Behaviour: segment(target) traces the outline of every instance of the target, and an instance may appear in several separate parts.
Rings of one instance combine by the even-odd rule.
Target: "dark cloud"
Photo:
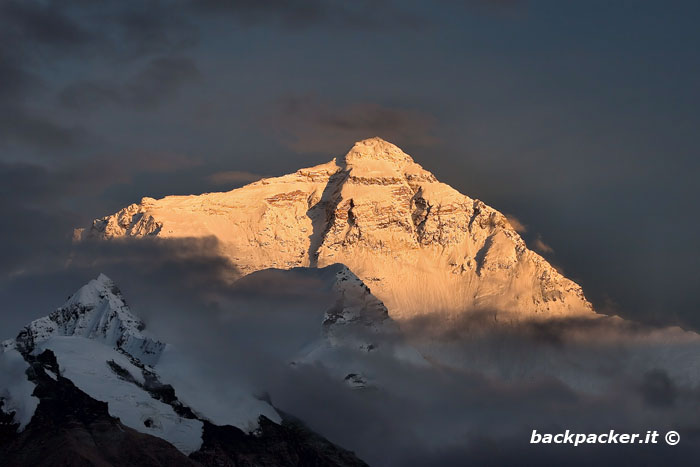
[[[181,2],[168,2],[156,1],[154,2],[140,2],[121,4],[118,12],[115,16],[114,23],[120,32],[119,38],[122,44],[117,44],[116,49],[124,49],[129,55],[138,57],[150,54],[156,54],[171,53],[181,51],[198,43],[200,34],[198,27],[192,21],[192,17],[188,11],[184,10]]]
[[[65,7],[76,2],[55,2],[23,1],[7,0],[0,5],[0,15],[3,19],[2,23],[5,27],[3,36],[32,43],[36,42],[47,45],[60,47],[65,45],[74,46],[80,46],[89,41],[95,40],[95,36],[85,29],[81,23],[68,15]]]
[[[84,128],[66,126],[39,115],[30,114],[20,107],[3,107],[3,114],[0,118],[0,137],[4,144],[11,143],[17,143],[37,147],[43,150],[57,150],[75,147],[84,134]]]
[[[109,82],[85,81],[72,83],[62,90],[59,96],[61,103],[65,106],[74,110],[93,110],[98,109],[108,104],[118,104],[137,109],[152,109],[163,102],[176,96],[180,87],[188,83],[193,82],[201,77],[199,70],[192,60],[184,57],[162,57],[153,59],[141,70],[122,84]]]
[[[183,12],[168,2],[108,2],[98,5],[78,0],[53,1],[45,2],[34,0],[23,1],[7,0],[0,7],[0,21],[3,26],[2,37],[14,44],[17,55],[25,59],[33,59],[45,48],[62,56],[78,53],[87,53],[91,59],[96,55],[110,55],[114,57],[134,57],[177,50],[197,43],[197,32]]]
[[[644,375],[643,381],[640,387],[645,402],[650,405],[656,407],[669,407],[673,405],[677,396],[677,390],[674,383],[664,369],[652,369]]]
[[[160,2],[138,3],[133,2],[104,4],[99,6],[80,1],[10,1],[0,4],[0,80],[3,84],[0,88],[0,139],[6,144],[24,145],[44,151],[74,148],[85,141],[87,130],[79,125],[62,123],[53,110],[47,111],[44,103],[38,104],[45,93],[52,91],[51,74],[60,60],[79,60],[85,64],[99,62],[127,62],[154,55],[166,55],[152,57],[146,66],[124,85],[124,90],[115,90],[112,84],[82,79],[67,85],[62,99],[76,107],[95,107],[107,101],[117,101],[144,108],[150,108],[173,96],[180,85],[197,77],[198,72],[191,59],[171,55],[197,42],[196,31],[184,14]]]
[[[349,141],[356,141],[378,135],[397,144],[407,144],[417,146],[431,146],[437,142],[434,132],[437,123],[434,117],[419,110],[397,106],[391,106],[368,102],[342,104],[326,101],[307,94],[307,96],[293,96],[280,100],[273,123],[288,145],[297,152],[336,154],[347,147]]]
[[[157,105],[165,99],[175,95],[179,87],[185,83],[193,81],[200,77],[199,71],[191,59],[179,57],[167,57],[152,60],[148,66],[127,83],[126,88],[129,102],[136,106],[149,107]]]
[[[278,0],[259,2],[252,0],[237,0],[233,1],[217,0],[192,1],[193,8],[201,12],[212,14],[228,14],[243,25],[254,25],[262,23],[275,23],[294,28],[306,28],[311,26],[352,28],[361,30],[383,28],[408,27],[415,29],[425,25],[425,18],[422,18],[405,3],[388,0],[373,1],[363,0],[352,2],[313,0],[304,0],[293,2]]]
[[[111,83],[107,83],[90,81],[82,81],[70,83],[60,92],[59,97],[61,104],[71,109],[78,110],[93,110],[98,109],[108,104],[121,103],[123,99],[120,87]]]
[[[40,81],[38,77],[21,67],[21,62],[15,57],[11,56],[8,51],[0,47],[0,78],[3,84],[0,88],[0,104],[5,105],[12,103],[16,103],[24,94],[37,86]]]
[[[52,198],[63,196],[66,187],[60,184],[47,168],[36,165],[23,163],[11,164],[0,162],[0,202],[19,205],[43,203]]]
[[[40,92],[43,86],[43,80],[34,72],[27,69],[20,58],[5,45],[0,44],[0,97],[0,146],[5,146],[16,143],[27,144],[46,150],[73,146],[81,136],[82,130],[59,123],[25,106],[25,99],[33,93]],[[4,39],[0,33],[0,40]]]
[[[326,2],[319,0],[304,0],[297,2],[288,2],[277,0],[266,2],[257,2],[250,0],[238,0],[229,2],[220,0],[207,0],[199,2],[192,2],[193,7],[202,11],[219,14],[223,12],[235,15],[243,22],[255,22],[264,21],[276,18],[288,23],[310,24],[326,19],[332,7],[332,2]]]
[[[104,190],[115,184],[130,182],[137,174],[157,172],[167,173],[200,165],[200,160],[183,155],[164,152],[133,152],[112,157],[106,160],[73,160],[51,167],[25,163],[5,163],[0,161],[0,203],[17,206],[30,205],[50,211],[73,196],[82,196]]]
[[[72,223],[78,219],[68,211],[56,209],[46,211],[36,207],[17,205],[10,203],[2,203],[3,216],[0,222],[0,234],[3,240],[0,244],[0,253],[3,259],[0,269],[4,289],[9,293],[15,292],[7,281],[16,274],[21,274],[27,271],[34,271],[43,267],[45,259],[49,259],[53,262],[58,261],[57,255],[63,253],[64,262],[67,258],[67,247],[70,237],[68,233]],[[23,308],[11,311],[9,303],[3,310],[3,316],[9,320],[8,324],[3,324],[3,329],[9,330],[12,323],[16,326],[18,318],[29,311]],[[10,319],[14,312],[18,314],[15,319]],[[15,300],[26,301],[18,296]]]

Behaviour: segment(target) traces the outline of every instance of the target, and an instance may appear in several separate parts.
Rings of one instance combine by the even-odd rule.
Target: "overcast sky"
[[[583,287],[598,310],[636,319],[700,329],[697,281],[700,259],[697,178],[699,171],[700,83],[700,9],[695,2],[588,2],[477,0],[469,2],[357,1],[110,2],[3,0],[0,5],[0,289],[8,328],[46,313],[80,285],[51,269],[49,258],[63,264],[72,228],[146,197],[232,189],[260,176],[279,175],[344,154],[356,140],[377,135],[397,144],[442,181],[517,218],[525,227],[527,244],[550,250],[545,256]]]

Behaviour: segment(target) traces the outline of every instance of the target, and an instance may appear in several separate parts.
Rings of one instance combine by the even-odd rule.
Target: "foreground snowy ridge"
[[[37,319],[21,330],[16,339],[5,341],[0,358],[1,366],[13,369],[12,379],[0,393],[5,413],[15,412],[15,418],[22,430],[31,419],[38,402],[32,395],[35,386],[25,373],[29,361],[49,349],[56,357],[61,375],[45,370],[52,378],[65,377],[92,398],[108,403],[109,413],[130,428],[165,439],[186,454],[196,451],[202,444],[203,420],[215,420],[219,423],[235,426],[249,432],[258,429],[258,419],[262,415],[275,422],[281,420],[274,408],[248,394],[239,394],[235,408],[213,403],[208,398],[207,391],[216,392],[200,384],[194,397],[190,377],[196,378],[194,371],[174,349],[146,334],[143,322],[132,314],[115,283],[102,273],[73,294],[64,305],[46,317]],[[186,405],[179,397],[187,398]]]

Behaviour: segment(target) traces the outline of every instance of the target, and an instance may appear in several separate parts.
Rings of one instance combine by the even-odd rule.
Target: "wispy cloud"
[[[544,254],[550,254],[554,253],[554,249],[549,245],[543,241],[542,237],[538,234],[534,240],[532,244],[533,248],[537,251]]]
[[[521,222],[518,218],[511,214],[505,214],[505,216],[507,220],[515,231],[521,234],[526,233],[527,229],[526,225]]]

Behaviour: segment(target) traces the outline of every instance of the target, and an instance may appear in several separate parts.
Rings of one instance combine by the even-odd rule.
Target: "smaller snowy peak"
[[[336,274],[336,280],[333,287],[338,294],[338,298],[334,306],[326,312],[323,323],[324,329],[328,335],[332,335],[339,325],[358,325],[372,332],[386,331],[394,325],[384,304],[372,294],[368,286],[347,267],[343,265]]]
[[[105,299],[109,300],[113,307],[118,308],[125,305],[121,292],[110,278],[104,274],[100,274],[97,278],[90,281],[76,292],[64,303],[63,308],[68,307],[72,305],[95,306]]]
[[[405,363],[422,367],[430,364],[405,339],[398,324],[389,315],[388,310],[382,301],[373,295],[369,287],[345,265],[337,263],[327,268],[333,268],[334,274],[332,287],[336,300],[325,313],[323,323],[323,337],[306,347],[292,364],[319,364],[324,367],[333,375],[352,389],[361,389],[383,386],[386,382],[380,368],[376,367],[376,362],[396,359]]]
[[[98,341],[115,349],[126,353],[146,365],[154,365],[157,361],[165,345],[143,334],[144,324],[132,314],[114,282],[105,275],[101,273],[98,278],[92,280],[75,293],[59,308],[48,316],[33,321],[20,332],[14,342],[14,346],[22,353],[31,353],[37,344],[56,336],[78,336]],[[11,347],[12,342],[4,344]]]

